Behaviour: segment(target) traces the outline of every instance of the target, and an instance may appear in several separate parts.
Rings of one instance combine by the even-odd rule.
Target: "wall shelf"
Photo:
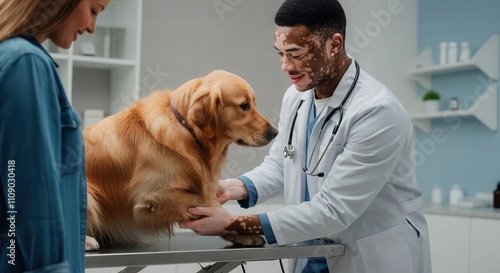
[[[69,49],[65,50],[57,47],[49,41],[43,44],[59,66],[58,72],[68,97],[76,111],[82,116],[85,109],[103,109],[106,114],[113,114],[134,103],[136,99],[140,97],[140,70],[142,15],[142,0],[122,0],[110,2],[105,11],[98,16],[94,33],[90,35],[87,33],[79,36]],[[91,43],[95,50],[95,56],[82,55],[82,47],[83,43]],[[107,73],[100,73],[105,69]]]
[[[498,64],[499,54],[499,34],[495,34],[491,36],[469,61],[463,62],[458,62],[454,64],[438,65],[432,63],[432,48],[426,48],[417,58],[415,68],[409,71],[413,78],[417,82],[427,89],[431,89],[432,85],[432,75],[453,73],[463,71],[478,69],[487,75],[491,80],[499,80],[499,68]]]
[[[432,89],[432,76],[437,75],[450,74],[465,71],[471,71],[477,69],[481,71],[485,74],[493,81],[498,81],[499,77],[499,51],[500,37],[498,34],[494,34],[486,41],[470,60],[452,64],[438,65],[432,63],[432,48],[427,48],[418,56],[415,64],[409,72],[415,81],[427,89]],[[451,118],[474,117],[482,123],[489,129],[496,132],[498,128],[498,88],[497,84],[490,84],[482,94],[477,99],[469,109],[452,110],[433,112],[415,113],[410,116],[414,125],[418,128],[427,133],[432,132],[432,119],[442,119],[446,120]]]
[[[68,61],[70,57],[69,56],[68,54],[55,53],[51,53],[51,55],[56,62],[59,61]]]
[[[73,56],[74,66],[77,67],[87,68],[100,69],[110,69],[126,67],[134,67],[137,63],[134,61],[111,58],[96,57],[84,56]]]
[[[474,103],[469,109],[451,110],[435,112],[419,113],[410,115],[414,125],[416,126],[426,133],[430,133],[432,129],[432,119],[445,119],[456,117],[469,117],[471,116],[476,118],[488,128],[493,131],[497,131],[498,127],[498,88],[497,84],[491,84]]]

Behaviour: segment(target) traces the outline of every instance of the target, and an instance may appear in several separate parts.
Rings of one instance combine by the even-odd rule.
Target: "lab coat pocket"
[[[82,170],[84,162],[84,153],[82,132],[80,128],[81,120],[71,107],[64,107],[61,111],[61,149],[61,161],[59,165],[62,176],[63,175],[71,174],[76,172]]]
[[[401,226],[399,225],[394,227],[370,236],[357,240],[357,244],[359,249],[363,265],[366,273],[398,273],[413,272],[413,264],[409,250],[405,241]]]

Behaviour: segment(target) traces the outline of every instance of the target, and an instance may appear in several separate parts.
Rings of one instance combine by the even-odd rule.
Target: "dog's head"
[[[209,138],[215,138],[229,142],[233,142],[243,146],[252,146],[257,147],[267,145],[277,134],[277,129],[272,126],[268,120],[261,115],[256,106],[255,99],[255,94],[250,85],[240,77],[228,72],[220,70],[216,70],[204,77],[189,81],[174,92],[180,92],[184,94],[183,96],[184,103],[189,105],[184,110],[187,114],[187,118],[188,122],[195,125],[195,132],[198,128],[203,135]],[[177,104],[182,102],[177,99]]]

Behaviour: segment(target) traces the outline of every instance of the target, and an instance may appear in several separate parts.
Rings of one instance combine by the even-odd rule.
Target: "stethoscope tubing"
[[[314,172],[323,158],[329,146],[332,142],[339,128],[343,118],[343,107],[347,100],[351,95],[358,81],[360,72],[359,64],[355,61],[356,72],[355,77],[347,93],[344,97],[340,104],[329,113],[326,117],[321,127],[319,136],[315,143],[309,162],[311,162],[314,152],[324,129],[326,124],[330,121],[331,118],[338,110],[339,114],[339,120],[337,124],[332,131],[332,135],[325,150],[324,150],[315,166],[311,172],[309,172],[307,167],[302,168],[306,174],[315,176],[316,175],[321,177],[325,174],[323,172],[319,172],[315,174]],[[302,105],[303,101],[302,99],[298,106],[294,116],[290,130],[287,146],[284,147],[284,157],[292,159],[294,152],[294,147],[292,144],[293,137],[293,133],[298,115],[299,110]]]

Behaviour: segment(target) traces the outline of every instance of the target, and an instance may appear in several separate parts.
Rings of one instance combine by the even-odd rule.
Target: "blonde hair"
[[[73,11],[77,6],[81,0],[0,0],[0,42],[10,37],[19,35],[34,36],[49,33],[62,23]]]

